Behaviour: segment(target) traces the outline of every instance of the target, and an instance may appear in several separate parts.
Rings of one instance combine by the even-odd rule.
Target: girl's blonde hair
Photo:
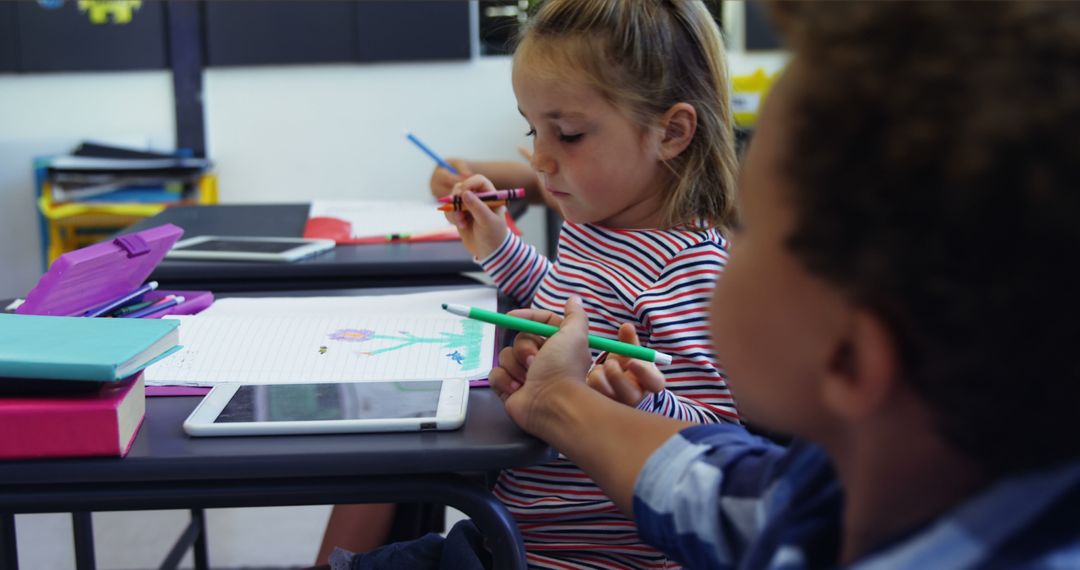
[[[556,79],[583,80],[643,128],[651,128],[658,117],[679,101],[691,104],[697,112],[697,128],[689,147],[666,164],[676,178],[674,188],[664,199],[662,216],[667,227],[708,225],[726,232],[735,222],[734,189],[737,164],[734,142],[725,54],[719,30],[701,0],[549,0],[543,3],[523,28],[515,54],[515,63],[528,60],[531,71]]]

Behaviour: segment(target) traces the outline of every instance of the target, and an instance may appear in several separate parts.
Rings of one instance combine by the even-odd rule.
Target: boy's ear
[[[697,123],[696,109],[687,102],[679,102],[668,109],[660,119],[660,127],[663,133],[660,143],[660,159],[665,160],[671,160],[683,152],[689,145],[696,131]]]
[[[873,416],[889,403],[890,397],[894,395],[900,379],[900,365],[898,351],[894,336],[877,315],[864,309],[853,312],[850,332],[841,344],[837,346],[831,358],[823,385],[823,402],[825,407],[838,418],[853,420]]]

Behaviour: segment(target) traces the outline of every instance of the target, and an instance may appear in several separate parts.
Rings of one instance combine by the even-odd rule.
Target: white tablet
[[[277,237],[198,236],[182,240],[176,243],[165,257],[172,259],[197,260],[229,260],[287,262],[314,255],[333,248],[335,244],[333,240]]]
[[[193,436],[270,435],[405,431],[451,430],[459,428],[464,422],[468,398],[468,382],[464,380],[433,381],[322,383],[312,384],[222,385],[214,387],[183,423],[183,430]]]

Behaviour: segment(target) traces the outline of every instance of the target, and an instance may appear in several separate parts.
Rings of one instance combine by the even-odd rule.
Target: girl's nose
[[[538,172],[550,175],[554,173],[556,168],[556,162],[538,145],[533,148],[534,150],[530,161],[532,169]]]

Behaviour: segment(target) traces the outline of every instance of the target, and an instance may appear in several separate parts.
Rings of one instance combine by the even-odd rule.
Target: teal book
[[[157,319],[94,318],[0,314],[0,377],[17,378],[100,381],[118,381],[129,376],[173,352],[179,348],[179,320]]]

